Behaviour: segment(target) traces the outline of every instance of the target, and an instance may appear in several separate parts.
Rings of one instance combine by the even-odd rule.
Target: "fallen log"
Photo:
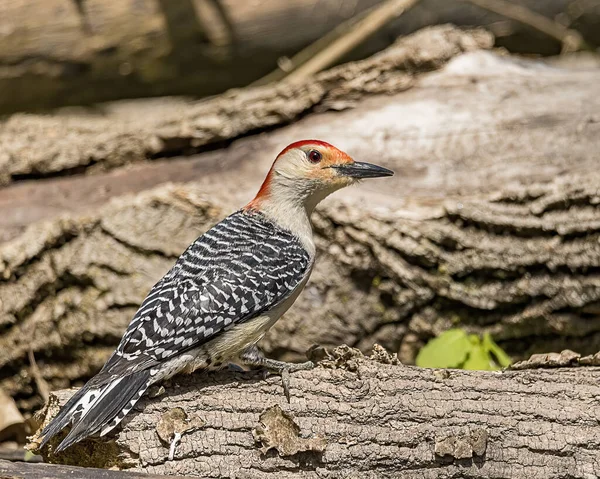
[[[132,97],[183,94],[205,96],[222,92],[228,88],[245,85],[276,68],[278,58],[294,53],[353,15],[375,5],[378,0],[360,0],[351,8],[343,8],[338,0],[292,0],[283,4],[275,0],[262,1],[257,4],[227,0],[202,1],[134,0],[96,2],[69,0],[51,0],[41,3],[29,0],[14,0],[0,4],[0,24],[3,33],[0,38],[0,91],[12,93],[0,96],[0,112],[37,109],[66,105],[76,105]],[[313,21],[315,11],[330,11],[317,22]]]
[[[447,477],[484,478],[525,477],[532,479],[558,477],[592,477],[600,473],[600,457],[597,453],[598,408],[593,406],[600,391],[597,379],[598,367],[564,367],[487,373],[452,370],[432,370],[398,365],[397,358],[376,347],[372,358],[366,358],[358,351],[343,346],[328,354],[317,369],[292,375],[290,404],[283,396],[279,377],[263,378],[261,373],[202,373],[174,379],[157,397],[144,399],[117,433],[107,438],[91,439],[53,456],[54,441],[42,451],[46,460],[66,464],[119,468],[156,474],[182,474],[199,477],[386,477]],[[70,390],[53,393],[43,420],[48,421],[74,392]],[[177,434],[179,439],[169,460],[172,439]]]
[[[237,138],[287,124],[312,111],[338,110],[351,107],[361,98],[380,93],[390,94],[410,88],[416,77],[439,68],[461,53],[491,47],[494,38],[482,29],[466,32],[453,27],[446,26],[425,30],[398,42],[386,51],[366,60],[328,71],[302,82],[291,84],[278,84],[229,92],[209,100],[196,102],[174,99],[107,105],[91,111],[66,110],[53,115],[15,114],[0,122],[0,186],[15,181],[76,174],[119,167],[126,164],[173,156],[225,145]]]

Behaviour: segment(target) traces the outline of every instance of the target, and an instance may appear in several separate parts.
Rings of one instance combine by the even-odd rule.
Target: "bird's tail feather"
[[[77,442],[101,430],[103,435],[115,427],[133,407],[143,394],[151,383],[151,375],[149,370],[142,370],[97,387],[85,385],[65,406],[58,415],[42,432],[44,438],[40,447],[47,443],[50,438],[59,432],[70,423],[74,426],[55,451],[57,453]]]
[[[49,440],[65,428],[69,424],[73,422],[76,416],[80,417],[85,408],[90,402],[90,395],[93,399],[93,393],[87,385],[85,385],[77,391],[61,409],[57,415],[41,432],[43,439],[39,447],[43,447]]]

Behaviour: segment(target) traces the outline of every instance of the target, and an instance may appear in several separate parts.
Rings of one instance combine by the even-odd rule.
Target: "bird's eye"
[[[309,160],[313,163],[317,163],[321,161],[322,157],[322,155],[319,151],[315,150],[310,150],[307,155]]]

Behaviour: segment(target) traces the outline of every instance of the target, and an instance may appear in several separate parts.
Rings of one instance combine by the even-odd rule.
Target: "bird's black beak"
[[[394,172],[386,168],[373,164],[362,162],[355,162],[350,164],[336,165],[332,166],[340,175],[359,179],[366,178],[385,177],[394,175]]]

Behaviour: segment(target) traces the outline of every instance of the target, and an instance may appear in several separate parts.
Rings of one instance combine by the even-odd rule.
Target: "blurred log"
[[[351,2],[340,0],[263,0],[258,2],[230,0],[57,0],[3,0],[0,7],[0,113],[145,96],[185,94],[203,96],[219,93],[229,88],[246,85],[275,69],[279,58],[292,55],[308,44],[323,36],[343,21],[384,0],[358,0]],[[389,45],[391,39],[430,25],[450,22],[460,25],[489,25],[500,39],[500,43],[516,51],[550,54],[560,52],[560,43],[529,28],[474,6],[445,0],[423,0],[419,5],[386,27],[355,51],[349,59],[365,57]],[[600,44],[599,16],[596,0],[525,0],[518,2],[542,14],[574,25],[592,45]]]
[[[67,104],[80,104],[120,98],[161,95],[186,94],[204,96],[221,92],[231,87],[244,85],[274,69],[279,57],[292,53],[319,37],[342,21],[375,4],[378,0],[359,0],[350,8],[340,5],[339,0],[306,0],[243,2],[231,0],[53,0],[11,0],[0,2],[0,93],[0,112],[42,108]],[[315,12],[327,12],[315,21]]]
[[[478,334],[488,330],[515,357],[569,347],[586,354],[600,350],[600,276],[597,152],[600,71],[567,71],[479,52],[456,57],[444,70],[403,81],[405,70],[382,70],[382,61],[406,65],[440,61],[426,45],[436,44],[443,53],[461,51],[457,45],[478,45],[473,36],[450,29],[433,29],[406,40],[424,45],[421,49],[402,48],[327,73],[306,87],[305,99],[284,86],[241,92],[237,103],[228,96],[214,100],[213,134],[225,125],[236,104],[236,118],[271,119],[279,125],[291,100],[321,108],[346,107],[343,112],[311,112],[292,125],[238,140],[227,147],[193,157],[144,163],[108,172],[18,183],[0,191],[0,226],[13,240],[0,245],[0,370],[0,384],[27,411],[41,404],[26,355],[33,350],[41,374],[53,390],[79,383],[102,366],[147,291],[192,240],[220,218],[250,199],[277,152],[292,140],[316,136],[338,145],[359,159],[371,159],[397,170],[397,176],[341,192],[326,202],[314,217],[320,257],[307,290],[261,344],[271,356],[297,359],[312,343],[356,345],[365,351],[378,341],[409,363],[427,339],[456,324]],[[193,117],[208,121],[203,106],[178,104],[180,122],[169,121],[160,134],[189,143],[210,130],[192,129]],[[118,152],[114,142],[102,142],[121,130],[119,112],[85,131],[87,145]],[[142,117],[162,117],[164,107],[152,103],[139,111]],[[45,135],[31,136],[32,153],[43,152]],[[367,78],[372,73],[374,80],[359,88],[345,78]],[[22,127],[39,124],[39,116],[21,117]],[[192,182],[184,185],[158,186],[169,181]],[[218,109],[219,101],[230,105],[224,114]],[[142,139],[154,130],[137,132]],[[75,147],[71,155],[85,155]]]
[[[493,40],[490,34],[480,29],[466,32],[453,27],[439,27],[425,30],[401,40],[384,52],[361,62],[332,70],[293,85],[279,84],[233,91],[206,101],[192,102],[179,99],[163,99],[154,101],[107,105],[98,110],[66,110],[53,115],[15,114],[0,122],[0,186],[13,181],[83,173],[86,169],[97,170],[114,168],[128,163],[167,157],[225,145],[236,138],[267,129],[284,125],[313,110],[332,110],[349,108],[361,98],[376,93],[393,93],[410,88],[415,78],[427,72],[438,69],[454,57],[464,52],[491,47]]]
[[[218,477],[286,478],[311,477],[318,471],[318,477],[400,477],[407,478],[438,477],[545,479],[551,477],[592,477],[600,473],[600,459],[594,446],[600,433],[597,407],[591,407],[600,393],[597,377],[599,369],[586,367],[530,370],[499,373],[433,370],[394,365],[395,359],[378,349],[371,360],[347,348],[339,348],[316,370],[291,375],[291,404],[283,396],[279,377],[264,380],[260,373],[197,374],[175,378],[161,396],[143,399],[115,435],[85,441],[57,455],[42,450],[45,459],[57,463],[122,468],[156,474],[180,474],[207,478]],[[55,392],[44,414],[46,422],[71,395],[73,390]],[[182,433],[172,461],[168,459],[172,430]],[[174,421],[175,414],[185,420]]]

